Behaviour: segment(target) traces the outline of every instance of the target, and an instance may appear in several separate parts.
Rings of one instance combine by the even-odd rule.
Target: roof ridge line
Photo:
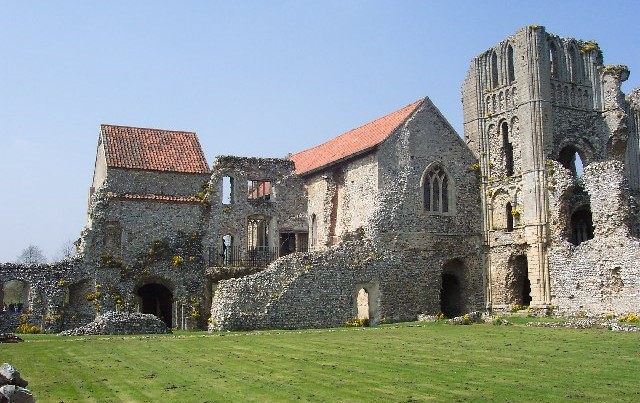
[[[176,130],[170,129],[164,129],[148,127],[131,126],[125,125],[110,124],[104,123],[100,123],[101,128],[105,126],[113,127],[128,128],[132,129],[151,130],[166,132],[183,133],[197,134],[196,133],[195,131]]]

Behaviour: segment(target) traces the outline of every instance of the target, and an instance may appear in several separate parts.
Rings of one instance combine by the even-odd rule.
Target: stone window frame
[[[220,180],[221,186],[220,200],[223,205],[231,205],[236,203],[235,181],[235,177],[228,173],[227,174],[223,174]]]
[[[247,194],[246,199],[250,202],[271,202],[275,199],[274,184],[273,180],[269,178],[260,178],[249,177],[247,180]]]
[[[251,214],[246,217],[246,240],[247,250],[267,250],[273,247],[272,236],[274,229],[272,226],[272,217],[264,214]]]
[[[507,233],[510,233],[523,225],[513,215],[512,211],[517,211],[518,207],[518,196],[513,197],[507,189],[499,188],[494,190],[489,203],[490,213],[490,227],[492,231],[503,231]],[[504,217],[501,216],[504,212]]]
[[[514,147],[512,141],[512,126],[507,119],[501,119],[498,126],[499,135],[502,141],[502,152],[504,159],[503,161],[504,165],[505,174],[508,178],[514,176],[515,170]]]
[[[567,62],[566,62],[568,73],[568,81],[569,81],[575,84],[581,84],[583,80],[582,63],[582,59],[581,54],[578,47],[576,43],[572,41],[573,42],[568,43],[566,49],[566,56]]]
[[[561,80],[561,72],[563,64],[561,60],[559,50],[562,47],[552,38],[548,40],[549,62],[549,72],[552,79]]]
[[[506,60],[506,80],[508,85],[510,85],[516,81],[515,74],[515,66],[514,62],[515,60],[515,53],[513,47],[508,41],[505,48]]]
[[[420,191],[421,209],[424,214],[433,215],[451,216],[456,214],[456,200],[457,193],[455,183],[452,176],[440,161],[429,163],[423,172],[420,181]],[[428,209],[425,198],[425,185],[428,175],[439,169],[444,173],[447,181],[447,211],[443,211],[441,202],[439,205],[439,209],[436,211]],[[439,201],[443,201],[441,197]]]
[[[498,88],[500,85],[500,76],[498,56],[497,52],[495,50],[491,50],[489,54],[489,63],[488,70],[489,76],[490,88]]]

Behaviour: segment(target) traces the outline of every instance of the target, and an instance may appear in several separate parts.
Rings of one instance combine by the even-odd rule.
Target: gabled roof
[[[380,144],[394,132],[396,128],[403,124],[409,116],[423,104],[423,98],[394,112],[343,134],[325,143],[290,156],[289,158],[294,161],[297,174],[306,174],[370,150]]]
[[[209,173],[209,168],[197,137],[195,133],[154,129],[108,125],[102,124],[101,129],[101,136],[104,142],[107,167],[163,171],[186,173]]]

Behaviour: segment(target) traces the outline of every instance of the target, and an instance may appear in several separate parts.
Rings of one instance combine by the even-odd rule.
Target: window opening
[[[222,189],[222,204],[234,204],[234,196],[233,192],[234,184],[234,178],[228,176],[224,176],[222,184],[223,184]]]
[[[558,60],[557,49],[554,43],[552,41],[549,46],[549,52],[550,64],[551,74],[552,78],[557,79],[559,78],[559,65]]]
[[[575,49],[572,47],[568,50],[569,64],[571,69],[570,73],[571,77],[571,81],[575,83],[579,81],[579,70],[577,56]]]
[[[510,202],[509,202],[507,203],[506,204],[505,210],[506,216],[506,231],[508,232],[512,232],[514,227],[514,218],[512,206]]]
[[[491,59],[491,82],[492,88],[494,88],[498,86],[498,71],[497,54],[494,52],[492,52]]]
[[[507,49],[507,59],[508,79],[509,83],[511,83],[515,80],[514,61],[513,49],[511,45],[509,45]]]
[[[589,206],[583,206],[574,212],[571,217],[572,237],[572,243],[576,246],[584,242],[594,238],[594,230],[591,211]]]
[[[566,169],[570,170],[573,176],[577,178],[581,177],[583,172],[583,164],[582,160],[578,151],[575,147],[571,146],[567,146],[560,151],[558,160]]]
[[[248,191],[247,200],[270,200],[272,191],[271,180],[248,180]]]
[[[269,230],[268,219],[261,217],[249,217],[247,223],[247,232],[248,240],[247,245],[250,250],[261,250],[265,249],[269,247]]]
[[[317,242],[317,222],[316,215],[312,213],[311,220],[311,247],[315,249]]]
[[[426,211],[444,213],[449,212],[450,199],[449,196],[449,181],[447,175],[441,167],[435,167],[428,172],[425,176],[423,185],[424,207]]]
[[[503,149],[505,157],[505,164],[506,176],[512,176],[514,172],[513,150],[513,146],[509,140],[509,129],[508,124],[506,121],[502,123],[501,127],[503,142]]]

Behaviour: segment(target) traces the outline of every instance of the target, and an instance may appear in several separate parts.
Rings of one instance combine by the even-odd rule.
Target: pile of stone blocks
[[[112,311],[99,316],[92,322],[84,326],[62,332],[58,335],[65,336],[98,335],[146,334],[160,334],[171,333],[171,331],[162,320],[151,314],[147,314],[126,312],[118,312]]]

